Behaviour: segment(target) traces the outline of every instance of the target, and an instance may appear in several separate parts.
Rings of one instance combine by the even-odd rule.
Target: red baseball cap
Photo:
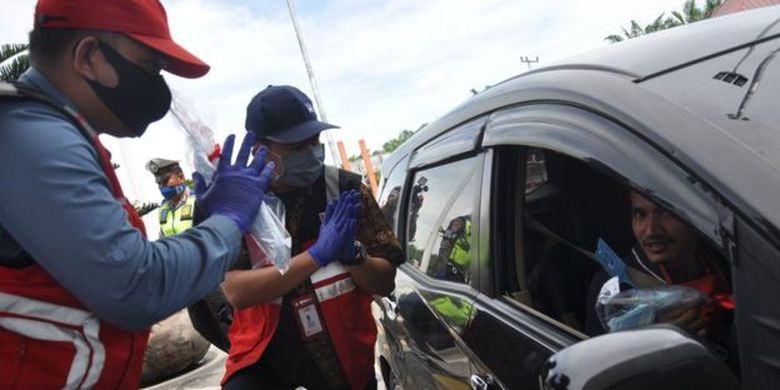
[[[90,29],[122,33],[143,44],[166,55],[168,59],[166,71],[187,78],[196,78],[204,75],[211,69],[207,64],[173,41],[168,25],[166,12],[159,0],[38,0],[35,11],[35,28],[43,29],[52,28]]]

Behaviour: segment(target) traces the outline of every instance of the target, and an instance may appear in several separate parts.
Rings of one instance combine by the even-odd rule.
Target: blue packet
[[[605,271],[612,277],[618,277],[619,281],[632,287],[636,287],[634,283],[630,280],[628,273],[628,268],[623,261],[602,238],[598,238],[597,247],[595,254],[595,257]]]

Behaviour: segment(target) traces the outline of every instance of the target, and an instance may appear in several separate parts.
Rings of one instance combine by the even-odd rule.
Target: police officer
[[[145,354],[142,384],[149,383],[174,375],[195,364],[202,359],[211,344],[205,339],[191,330],[192,326],[186,312],[180,311],[156,326],[149,339],[149,345]],[[153,174],[163,199],[158,210],[161,237],[172,236],[190,229],[193,224],[196,198],[186,183],[183,171],[178,161],[159,158],[155,158],[146,163],[146,169]]]
[[[159,209],[159,219],[161,236],[170,236],[186,230],[192,227],[195,208],[195,197],[190,191],[186,184],[184,175],[178,161],[156,158],[147,163],[146,167],[154,176],[164,200]]]
[[[447,229],[441,229],[442,239],[441,245],[439,249],[439,256],[440,262],[438,263],[437,276],[444,279],[464,283],[468,283],[470,279],[470,274],[469,270],[471,263],[472,255],[470,252],[471,247],[470,243],[471,237],[471,215],[457,216],[449,222]]]

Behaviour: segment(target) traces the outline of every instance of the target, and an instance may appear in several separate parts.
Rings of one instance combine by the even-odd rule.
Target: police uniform
[[[184,231],[192,227],[195,208],[195,196],[190,193],[189,189],[185,189],[180,198],[176,197],[164,200],[161,205],[159,211],[159,220],[161,236],[171,236]],[[156,180],[159,185],[163,184],[171,174],[181,173],[181,169],[178,161],[170,160],[160,158],[156,158],[149,161],[146,166],[149,171],[155,175]]]

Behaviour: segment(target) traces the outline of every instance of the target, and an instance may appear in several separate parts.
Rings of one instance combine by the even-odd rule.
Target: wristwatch
[[[368,254],[364,245],[360,241],[356,240],[354,242],[354,252],[355,254],[354,259],[347,265],[360,265],[366,262],[368,258]]]

